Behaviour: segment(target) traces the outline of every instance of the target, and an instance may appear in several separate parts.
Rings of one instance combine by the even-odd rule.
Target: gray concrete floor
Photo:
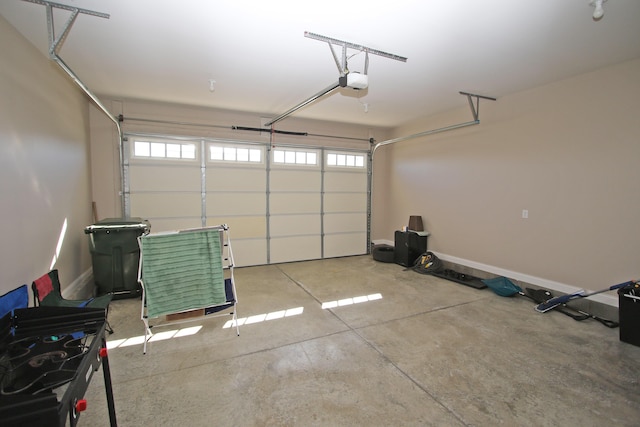
[[[451,426],[638,426],[640,422],[640,347],[619,341],[618,329],[610,329],[593,320],[578,322],[557,312],[537,313],[533,302],[523,297],[499,297],[489,290],[478,290],[363,257],[354,257],[235,269],[239,299],[238,316],[247,320],[237,337],[233,329],[224,328],[227,317],[154,329],[155,333],[203,325],[197,334],[150,342],[145,356],[141,344],[127,345],[143,334],[139,299],[117,300],[111,304],[109,318],[116,333],[109,336],[109,357],[119,426],[343,426],[350,425]],[[90,405],[80,419],[79,426],[109,426],[101,372],[94,376],[86,395]],[[341,300],[341,305],[323,309],[321,304]]]

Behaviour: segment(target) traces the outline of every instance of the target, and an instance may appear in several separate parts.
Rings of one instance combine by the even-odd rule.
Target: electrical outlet
[[[527,209],[523,209],[522,212],[522,218],[524,219],[528,219],[529,213]]]

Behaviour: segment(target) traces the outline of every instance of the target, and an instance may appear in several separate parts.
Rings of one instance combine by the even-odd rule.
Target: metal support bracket
[[[349,48],[370,53],[371,54],[376,55],[395,60],[406,62],[408,58],[397,55],[374,49],[365,46],[344,41],[328,37],[305,31],[304,35],[305,37],[327,42],[330,44],[336,44],[342,46],[345,48]]]
[[[382,146],[393,144],[411,139],[425,136],[470,126],[479,124],[479,105],[480,99],[485,99],[495,101],[498,99],[496,98],[459,91],[460,94],[467,96],[473,117],[473,121],[466,122],[435,129],[425,131],[410,135],[389,140],[378,143],[371,149],[372,157],[378,148]],[[472,98],[476,98],[476,104],[474,105]]]
[[[346,86],[346,76],[349,72],[347,60],[347,48],[365,52],[365,57],[364,74],[367,75],[369,63],[369,54],[376,55],[403,62],[407,62],[407,58],[397,55],[381,51],[364,46],[328,37],[305,31],[304,36],[313,39],[327,42],[339,72],[339,79],[337,83],[324,89],[298,104],[280,115],[265,123],[265,126],[271,126],[275,123],[287,117],[294,112],[338,88]],[[333,45],[337,45],[342,47],[342,56],[340,61],[335,51]]]
[[[344,62],[342,65],[340,62],[331,43],[328,43],[329,48],[331,52],[337,67],[340,74],[341,76],[344,72]],[[343,48],[343,59],[345,55],[345,48]]]
[[[467,96],[470,108],[475,121],[479,121],[479,112],[480,98],[495,101],[497,98],[480,95],[473,94],[466,92],[460,91],[459,93],[463,95]],[[472,97],[476,97],[476,104],[473,103]]]
[[[46,6],[47,22],[50,47],[49,51],[50,57],[55,57],[57,53],[67,36],[79,13],[81,13],[109,19],[111,15],[104,13],[76,7],[43,0],[22,0],[29,2]],[[61,31],[60,35],[56,38],[55,33],[53,14],[53,8],[63,9],[71,12],[71,14]]]
[[[120,175],[122,190],[120,193],[121,199],[121,205],[123,216],[128,217],[128,209],[125,196],[126,191],[126,179],[124,171],[123,134],[119,118],[114,116],[98,98],[89,89],[59,56],[58,51],[61,47],[79,13],[110,19],[110,15],[108,14],[43,0],[22,0],[29,2],[46,6],[46,11],[49,41],[50,44],[49,51],[50,58],[66,73],[109,119],[113,122],[116,127],[118,135],[118,144],[120,160]],[[54,24],[53,8],[67,10],[72,12],[59,36],[56,39]]]

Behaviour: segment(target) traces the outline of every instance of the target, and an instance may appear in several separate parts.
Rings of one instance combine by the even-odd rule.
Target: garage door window
[[[359,168],[365,168],[365,156],[361,154],[353,154],[334,152],[327,153],[327,158],[326,162],[327,166],[334,167]]]
[[[196,145],[192,143],[181,143],[156,141],[134,140],[134,157],[139,158],[151,158],[158,159],[162,158],[171,159],[187,159],[192,160],[196,159]]]
[[[250,148],[242,146],[215,144],[209,144],[209,159],[213,161],[241,163],[262,163],[263,154],[262,156],[263,149],[258,148]]]
[[[280,149],[273,149],[273,160],[274,164],[301,165],[307,165],[316,166],[318,163],[318,153],[314,151],[290,150]]]

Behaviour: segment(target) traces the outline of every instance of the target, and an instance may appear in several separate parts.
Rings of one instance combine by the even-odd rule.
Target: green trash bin
[[[149,222],[140,218],[108,218],[86,227],[84,231],[89,235],[89,247],[92,258],[94,281],[97,288],[97,295],[112,293],[114,299],[141,297],[141,288],[137,280],[138,269],[140,254],[137,238],[144,234],[148,234],[150,230]]]

